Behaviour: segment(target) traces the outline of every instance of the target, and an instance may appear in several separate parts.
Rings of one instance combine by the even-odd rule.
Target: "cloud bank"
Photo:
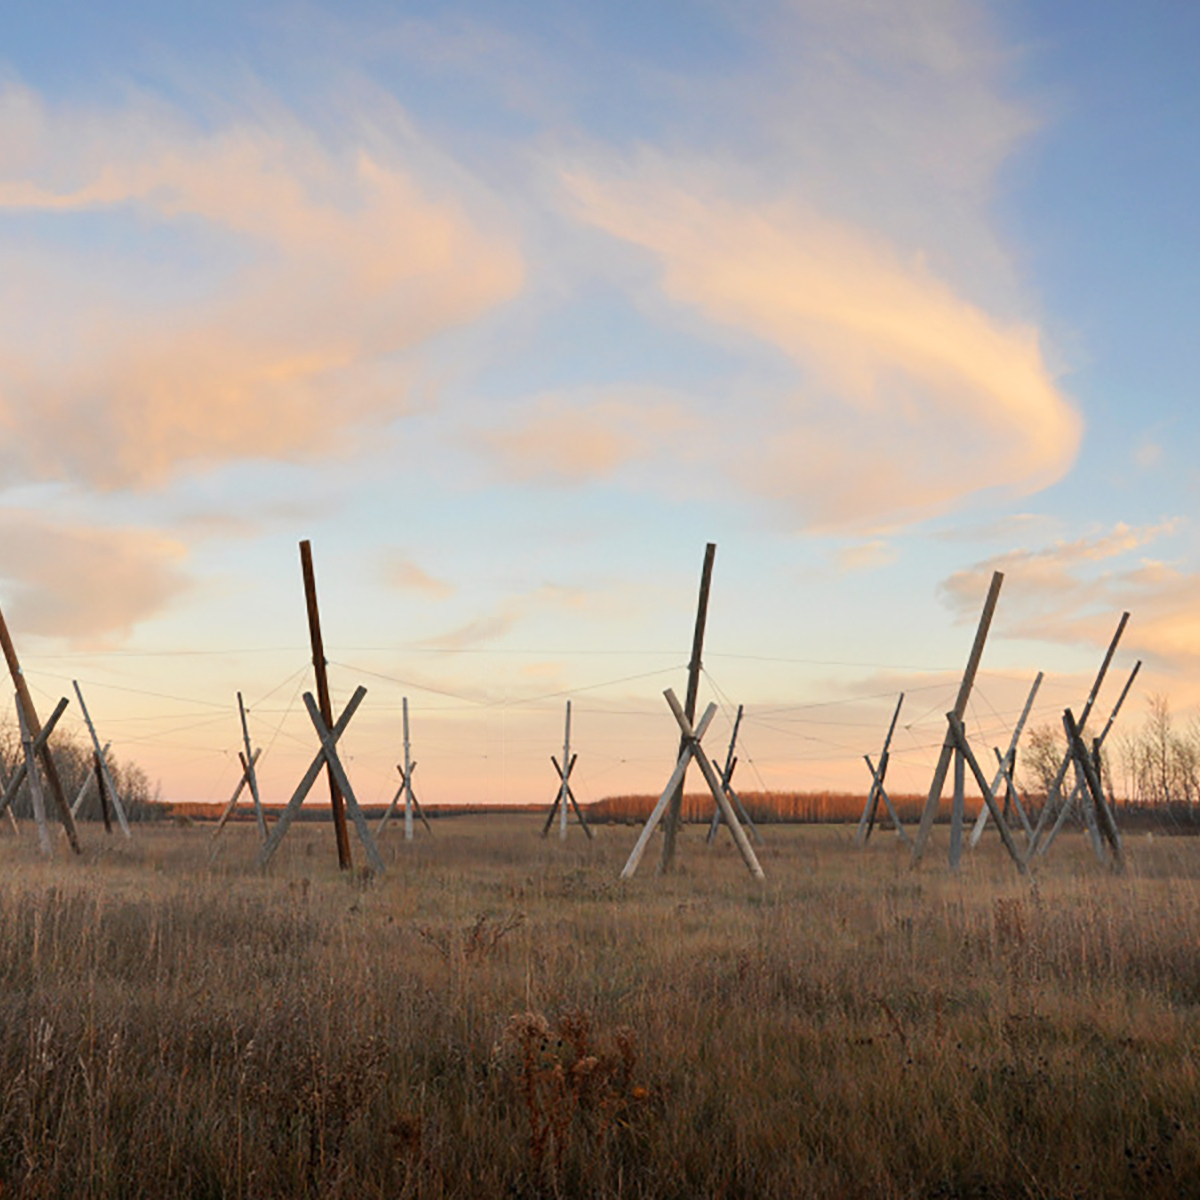
[[[349,130],[336,150],[284,111],[245,116],[210,130],[144,99],[107,111],[51,107],[26,88],[9,85],[0,92],[0,407],[4,441],[0,481],[65,478],[105,489],[161,483],[180,466],[252,458],[290,458],[327,453],[353,427],[404,411],[408,381],[402,356],[448,329],[470,322],[515,294],[523,284],[522,257],[507,238],[484,229],[456,198],[433,195],[401,134],[381,123]]]

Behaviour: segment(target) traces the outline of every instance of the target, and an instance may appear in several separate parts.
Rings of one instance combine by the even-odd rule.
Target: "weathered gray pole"
[[[333,727],[332,709],[327,676],[327,662],[324,654],[310,541],[304,540],[299,543],[319,712],[327,728]],[[325,762],[340,870],[352,869],[352,860],[343,798],[332,762]]]
[[[890,745],[904,699],[903,691],[899,696],[885,739],[880,759],[880,765],[878,773],[872,768],[872,785],[856,833],[856,844],[865,845],[873,831],[878,803],[886,774]]]
[[[242,694],[239,690],[237,697],[241,727],[243,736],[245,771],[254,807],[261,840],[266,840],[268,832],[257,781],[255,765],[256,758],[253,752],[248,731],[248,724]]]
[[[966,763],[961,748],[956,748],[953,761],[954,777],[954,788],[952,805],[949,862],[951,869],[957,869],[960,864],[963,845]]]
[[[1011,735],[1008,750],[1001,760],[1000,768],[994,777],[992,786],[993,792],[1006,779],[1008,796],[1015,796],[1015,790],[1011,776],[1015,770],[1015,761],[1016,749],[1045,674],[1039,670],[1029,693],[1023,709]],[[978,844],[985,827],[990,812],[985,804],[981,808],[970,838],[970,845],[973,849]],[[1024,827],[1028,824],[1024,811],[1018,798],[1016,802]],[[1031,831],[1026,827],[1027,838]]]
[[[993,575],[968,661],[953,710],[954,715],[960,722],[964,716],[997,602],[1004,575],[997,570]],[[914,865],[922,859],[938,810],[942,790],[956,744],[953,733],[948,731],[938,760],[930,790],[913,845],[912,860]]]
[[[411,782],[412,769],[407,697],[402,697],[402,718],[405,768],[404,773],[405,815],[405,841],[412,841],[414,836],[414,800]]]
[[[132,838],[131,828],[107,764],[107,746],[101,749],[98,736],[86,704],[78,681],[73,680],[73,685],[92,743],[94,752],[97,758],[98,770],[101,774],[101,798],[102,808],[104,803],[103,794],[106,786],[122,831],[127,840]]]
[[[560,827],[559,832],[560,840],[565,841],[567,837],[568,821],[567,777],[565,772],[561,784],[559,804],[560,810]],[[566,709],[563,757],[563,764],[571,764],[570,744],[571,722],[571,700],[566,700]]]
[[[710,588],[716,545],[708,542],[703,565],[684,710],[689,726],[694,724],[699,683],[702,666],[702,656]],[[688,745],[688,738],[681,735],[679,754],[684,770],[669,801],[665,815],[663,847],[659,870],[665,872],[673,868],[686,776],[687,758],[683,757]]]
[[[26,776],[31,796],[32,806],[40,847],[47,859],[53,856],[53,846],[47,826],[44,798],[39,777],[33,738],[24,709],[18,695],[17,706],[20,734],[26,768]]]
[[[735,752],[737,739],[745,707],[739,703],[735,718],[724,767],[721,773],[722,786],[727,788],[730,784],[735,763]],[[706,841],[710,844],[715,842],[721,822],[722,816],[721,811],[718,805],[712,818]]]
[[[1040,847],[1046,827],[1050,820],[1055,802],[1062,802],[1061,789],[1071,762],[1072,757],[1068,748],[1046,798],[1034,829],[1030,853],[1043,853]],[[1122,635],[1130,616],[1129,612],[1123,612],[1088,696],[1081,714],[1078,727],[1081,732],[1085,729],[1088,718],[1096,700]],[[1055,832],[1062,826],[1060,820],[1055,827]],[[1066,802],[1067,806],[1072,802],[1074,793]]]

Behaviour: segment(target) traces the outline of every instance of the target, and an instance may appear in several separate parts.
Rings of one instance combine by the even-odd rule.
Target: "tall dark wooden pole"
[[[685,711],[689,725],[694,726],[696,705],[702,664],[702,656],[711,579],[716,547],[715,543],[707,543],[703,565],[686,696]],[[673,867],[686,775],[686,770],[669,802],[664,824],[664,838],[660,868],[662,872],[670,871]],[[683,755],[687,742],[686,737],[681,737],[679,756]]]
[[[0,613],[0,643],[31,738],[35,741],[41,733],[42,727],[38,717],[7,626],[2,613]],[[51,790],[57,811],[72,850],[77,854],[81,853],[75,823],[54,761],[49,746],[43,743],[39,755]]]
[[[328,729],[334,727],[321,630],[310,541],[304,540],[299,543],[319,711]],[[335,827],[339,866],[343,870],[351,870],[352,862],[343,796],[335,778],[331,763],[326,763],[328,777],[332,814]]]

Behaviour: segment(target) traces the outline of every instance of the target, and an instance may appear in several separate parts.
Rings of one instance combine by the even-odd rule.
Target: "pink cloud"
[[[103,255],[59,242],[0,241],[0,264],[11,285],[0,289],[0,420],[8,434],[3,466],[10,478],[72,478],[105,488],[158,483],[184,463],[316,455],[346,443],[348,430],[403,412],[412,369],[403,356],[444,331],[471,322],[515,294],[523,284],[522,258],[508,238],[485,230],[464,201],[421,179],[423,156],[375,128],[338,154],[286,114],[206,132],[148,103],[102,112],[50,109],[28,90],[9,86],[0,97],[0,212],[51,216],[66,235],[78,214],[138,221],[182,250],[198,245],[206,266],[154,266],[134,239]]]

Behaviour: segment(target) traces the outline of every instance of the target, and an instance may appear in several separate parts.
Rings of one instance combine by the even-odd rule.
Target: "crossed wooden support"
[[[415,790],[412,785],[412,777],[418,764],[416,761],[410,761],[407,774],[402,764],[395,764],[400,778],[400,784],[379,823],[377,831],[381,835],[394,813],[402,797],[406,798],[406,812],[410,798],[412,808],[420,819],[428,832],[432,835],[433,829],[420,803]]]
[[[327,766],[339,789],[363,847],[371,869],[380,874],[384,872],[384,864],[337,752],[337,744],[367,693],[360,684],[331,730],[327,725],[311,692],[304,693],[304,702],[319,739],[320,748],[260,850],[257,865],[264,868],[270,861],[319,775],[323,765]]]
[[[1032,836],[1032,829],[1013,777],[1015,768],[1017,747],[1045,674],[1039,671],[1032,686],[1020,716],[1012,732],[1007,752],[1003,756],[997,747],[994,752],[998,761],[998,769],[992,781],[993,794],[1003,782],[1006,786],[1006,793],[1012,800],[1028,841]],[[990,812],[985,805],[980,811],[970,836],[970,845],[973,849],[981,839]]]
[[[621,879],[631,878],[636,871],[652,835],[661,820],[677,788],[681,786],[690,760],[695,759],[726,822],[747,868],[756,879],[763,880],[765,876],[755,854],[707,754],[701,748],[700,743],[717,711],[717,706],[711,702],[694,729],[672,689],[667,689],[663,694],[680,728],[682,747],[675,770],[650,815],[621,873]]]
[[[907,844],[911,845],[911,841],[883,785],[890,760],[890,746],[904,699],[904,693],[900,693],[880,756],[878,768],[873,765],[869,756],[863,756],[873,780],[856,832],[856,843],[863,846],[867,843],[874,829],[879,801],[882,798],[899,836]]]
[[[94,768],[106,830],[111,831],[107,809],[106,792],[123,834],[128,839],[132,839],[132,832],[120,796],[110,773],[106,756],[108,747],[101,748],[95,727],[87,707],[78,681],[73,680],[73,686],[92,742]],[[71,808],[73,814],[77,811],[78,803]]]
[[[986,806],[999,831],[1004,846],[1021,874],[1025,874],[1027,870],[1026,861],[1019,850],[995,797],[992,787],[984,775],[967,739],[962,722],[956,712],[952,711],[947,714],[949,737],[963,762],[970,770],[981,792]]]
[[[22,705],[18,697],[17,707],[23,750],[23,756],[9,780],[0,799],[0,814],[9,809],[22,784],[28,779],[41,848],[48,857],[53,851],[46,824],[45,803],[37,768],[37,758],[49,758],[48,738],[70,702],[65,697],[60,700],[45,724],[36,735],[32,734]],[[73,820],[69,808],[56,802],[59,818],[63,825],[73,850],[80,851]]]
[[[1047,852],[1079,800],[1083,798],[1084,781],[1077,766],[1075,786],[1064,802],[1062,795],[1062,788],[1068,764],[1073,759],[1070,744],[1068,750],[1048,796],[1033,837],[1033,853],[1040,856]],[[1093,761],[1097,761],[1099,753],[1121,710],[1142,665],[1140,659],[1134,666],[1117,700],[1103,729],[1094,744]],[[1085,803],[1080,806],[1098,857],[1103,857],[1103,849],[1099,841],[1100,831],[1094,827],[1089,806]],[[1057,817],[1048,834],[1040,840],[1040,836],[1056,803],[1058,807]],[[1081,717],[1079,727],[1081,734],[1085,718]]]
[[[732,785],[732,777],[738,762],[735,751],[738,734],[745,707],[739,704],[724,767],[720,769],[720,780],[722,788],[729,797],[755,842],[760,845],[764,842],[760,833]],[[709,846],[715,842],[722,820],[722,810],[717,806],[711,820],[706,841]],[[713,768],[717,769],[716,761],[712,760]]]
[[[542,829],[542,838],[546,837],[560,811],[564,796],[585,832],[589,840],[593,840],[595,836],[582,811],[570,786],[570,777],[578,758],[578,754],[572,754],[565,774],[555,755],[551,755],[551,761],[559,777],[560,786]]]

